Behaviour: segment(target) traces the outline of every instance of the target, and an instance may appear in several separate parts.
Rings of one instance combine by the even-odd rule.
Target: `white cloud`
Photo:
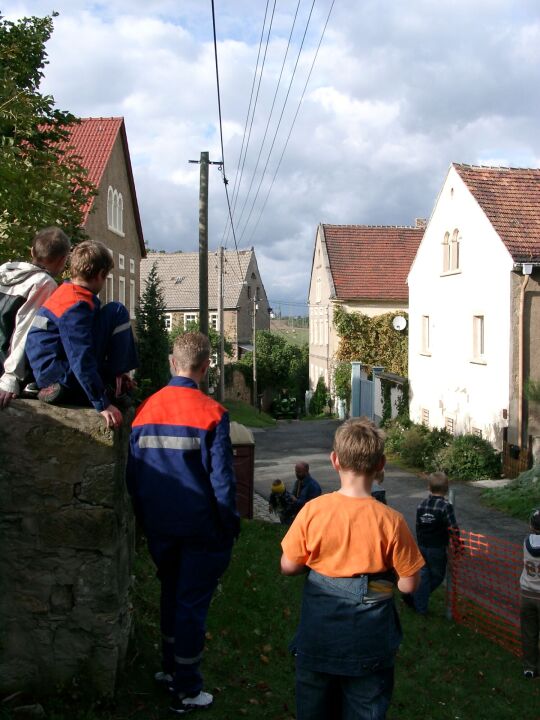
[[[540,114],[540,9],[536,0],[522,0],[518,13],[508,0],[413,0],[406,4],[380,0],[337,2],[293,133],[263,215],[255,226],[288,132],[330,2],[317,4],[288,104],[248,227],[243,227],[252,203],[249,199],[237,236],[241,246],[254,245],[269,298],[302,301],[306,299],[316,223],[406,224],[421,216],[428,216],[450,162],[495,163],[536,167],[540,160],[537,120]],[[198,166],[187,163],[208,149],[212,160],[221,160],[210,6],[197,0],[112,0],[55,0],[60,12],[50,44],[44,89],[54,95],[58,106],[80,115],[125,116],[145,237],[152,248],[196,250],[198,234]],[[224,0],[216,5],[226,167],[232,194],[256,59],[265,4],[246,0]],[[278,3],[236,212],[242,207],[261,144],[292,21],[292,9]],[[213,248],[221,241],[227,214],[222,178],[216,167],[210,169],[210,243]],[[303,4],[260,163],[264,166],[305,24],[309,4]],[[50,13],[50,0],[6,0],[2,13],[9,18]]]

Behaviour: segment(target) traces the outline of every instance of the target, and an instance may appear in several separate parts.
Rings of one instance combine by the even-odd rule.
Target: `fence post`
[[[360,404],[361,382],[361,373],[362,363],[354,360],[351,364],[351,406],[350,417],[360,417]]]

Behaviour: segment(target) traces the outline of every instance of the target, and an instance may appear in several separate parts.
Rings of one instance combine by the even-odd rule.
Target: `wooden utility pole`
[[[202,151],[200,157],[200,186],[199,209],[199,326],[200,332],[208,336],[208,183],[209,177],[208,173],[209,155],[208,151]]]
[[[256,294],[254,291],[253,302],[253,307],[252,318],[253,322],[252,326],[253,336],[253,351],[252,355],[253,361],[253,403],[255,408],[258,408],[258,395],[257,380],[256,357],[256,321],[257,301]]]
[[[218,398],[221,403],[225,400],[224,356],[224,314],[223,310],[224,294],[224,289],[223,276],[224,272],[223,261],[223,247],[219,247],[218,252],[218,298],[217,329],[219,333],[219,385]]]

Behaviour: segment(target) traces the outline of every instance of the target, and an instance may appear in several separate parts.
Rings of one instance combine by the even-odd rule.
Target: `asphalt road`
[[[272,481],[278,478],[283,480],[288,490],[292,490],[294,482],[294,464],[301,459],[309,463],[311,475],[320,483],[324,493],[339,489],[339,479],[332,467],[329,459],[334,433],[340,421],[332,420],[307,421],[279,421],[275,428],[253,429],[255,440],[255,491],[264,497],[268,497]],[[528,529],[526,523],[509,517],[480,503],[481,489],[465,482],[453,483],[455,494],[454,504],[458,523],[463,529],[521,544]],[[394,466],[387,465],[384,484],[388,504],[403,513],[410,527],[414,532],[416,506],[427,493],[425,480]]]

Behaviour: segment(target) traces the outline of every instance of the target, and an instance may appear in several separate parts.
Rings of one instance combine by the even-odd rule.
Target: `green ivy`
[[[383,366],[386,371],[406,377],[408,369],[407,365],[408,345],[408,327],[402,331],[395,330],[392,323],[396,313],[390,312],[371,317],[359,312],[348,313],[341,307],[337,307],[334,312],[334,322],[340,341],[336,359],[343,361],[359,361],[368,367],[369,372],[373,366]],[[400,311],[403,316],[408,319],[408,313]]]
[[[391,420],[392,414],[391,399],[391,395],[392,383],[389,381],[381,378],[382,402],[382,414],[381,423],[383,426]]]
[[[336,367],[334,371],[334,384],[336,395],[339,399],[346,401],[348,407],[349,406],[351,394],[351,362],[341,362]]]

